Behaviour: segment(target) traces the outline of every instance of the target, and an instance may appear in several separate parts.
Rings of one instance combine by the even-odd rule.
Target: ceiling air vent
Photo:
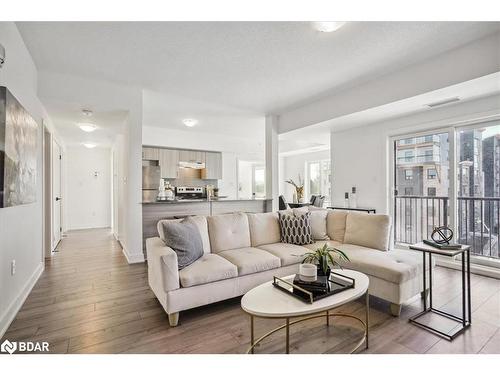
[[[451,97],[453,98],[449,98],[431,103],[427,104],[428,107],[432,108],[448,104],[456,102],[460,100],[460,98],[458,97]]]

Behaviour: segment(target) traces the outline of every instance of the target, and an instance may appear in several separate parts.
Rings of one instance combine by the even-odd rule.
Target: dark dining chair
[[[288,206],[285,199],[283,195],[280,195],[279,198],[279,210],[285,210],[289,207]]]
[[[323,207],[324,202],[325,198],[325,196],[316,196],[316,200],[315,198],[313,205],[316,207]]]

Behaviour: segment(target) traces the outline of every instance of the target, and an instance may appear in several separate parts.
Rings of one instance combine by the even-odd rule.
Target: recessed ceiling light
[[[341,28],[347,22],[335,21],[330,21],[326,22],[322,21],[324,22],[312,22],[314,29],[321,32],[333,32]]]
[[[81,130],[87,132],[92,132],[96,130],[97,128],[97,126],[91,123],[79,123],[78,125]]]
[[[91,149],[96,147],[97,145],[94,143],[83,143],[83,147],[84,146],[87,148]]]
[[[189,127],[193,127],[198,124],[198,120],[194,119],[185,119],[182,121],[185,126]]]

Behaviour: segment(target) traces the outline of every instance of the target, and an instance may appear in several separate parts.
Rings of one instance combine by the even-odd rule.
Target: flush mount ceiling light
[[[94,143],[82,143],[84,147],[85,146],[87,148],[91,149],[96,147],[97,145]]]
[[[198,120],[194,119],[186,119],[182,120],[183,124],[188,127],[193,127],[198,124]]]
[[[321,32],[333,32],[341,28],[347,22],[335,21],[330,21],[326,22],[322,21],[323,22],[312,22],[313,28]]]
[[[98,127],[91,123],[79,123],[78,125],[81,130],[87,132],[92,132],[96,130],[97,128]]]

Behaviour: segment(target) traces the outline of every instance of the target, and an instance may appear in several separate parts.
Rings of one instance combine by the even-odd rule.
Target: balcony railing
[[[500,198],[489,198],[459,197],[457,204],[457,232],[454,240],[471,246],[471,251],[473,255],[496,258],[500,258],[499,226],[500,218]],[[394,237],[396,242],[405,243],[414,243],[429,238],[435,227],[449,224],[449,198],[440,196],[415,196],[406,195],[395,197],[394,206],[395,217],[394,222]]]

